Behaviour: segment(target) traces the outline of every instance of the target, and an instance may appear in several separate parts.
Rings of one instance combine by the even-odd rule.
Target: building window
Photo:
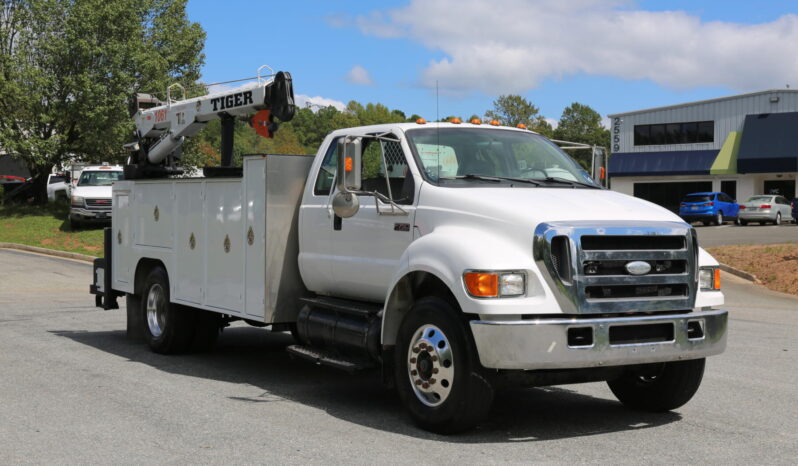
[[[714,142],[714,121],[704,121],[700,122],[693,122],[661,124],[639,125],[634,125],[634,146],[677,144],[706,143],[710,143]]]

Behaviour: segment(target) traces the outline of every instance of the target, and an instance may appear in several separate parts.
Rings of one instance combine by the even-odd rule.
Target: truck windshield
[[[115,182],[123,179],[123,171],[83,171],[78,182],[78,186],[106,186],[111,185]]]
[[[430,128],[409,129],[406,134],[411,145],[422,165],[426,175],[431,181],[441,183],[481,183],[493,181],[492,186],[497,186],[497,181],[518,182],[528,181],[527,186],[554,186],[600,188],[584,169],[552,142],[541,136],[530,132],[485,128]]]

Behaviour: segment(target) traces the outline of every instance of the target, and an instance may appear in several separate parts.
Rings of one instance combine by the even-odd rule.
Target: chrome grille
[[[689,225],[678,222],[637,222],[633,224],[617,222],[603,222],[601,226],[586,222],[540,224],[535,230],[534,257],[563,310],[568,313],[588,314],[630,312],[649,312],[693,309],[697,287],[697,244],[694,231]],[[634,275],[627,270],[626,265],[631,262],[645,262],[651,270],[643,275]]]
[[[110,212],[112,209],[112,202],[110,198],[101,199],[91,198],[87,198],[85,201],[86,209],[94,211],[105,211]]]

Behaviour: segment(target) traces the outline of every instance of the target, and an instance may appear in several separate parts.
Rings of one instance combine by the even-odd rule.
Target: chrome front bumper
[[[726,345],[727,323],[728,313],[724,310],[704,311],[662,316],[645,316],[598,318],[541,318],[534,320],[508,321],[472,321],[470,324],[482,365],[487,368],[502,369],[562,369],[596,367],[651,363],[702,358],[723,352]],[[673,324],[673,339],[668,341],[610,344],[610,328],[621,326]],[[591,345],[569,346],[568,333],[570,328],[592,328],[592,340]],[[698,321],[704,334],[699,338],[688,338],[688,322]]]

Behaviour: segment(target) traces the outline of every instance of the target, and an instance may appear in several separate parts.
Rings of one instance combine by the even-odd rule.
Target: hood
[[[72,195],[76,196],[80,196],[86,198],[105,198],[110,199],[112,196],[112,185],[107,186],[77,186],[72,188]]]
[[[522,187],[489,188],[485,187],[466,188],[454,187],[439,187],[425,184],[421,193],[419,208],[429,207],[461,212],[509,223],[523,223],[527,225],[536,225],[543,222],[570,221],[604,221],[609,220],[632,221],[663,221],[684,223],[682,219],[667,209],[644,200],[609,190],[560,188]]]

